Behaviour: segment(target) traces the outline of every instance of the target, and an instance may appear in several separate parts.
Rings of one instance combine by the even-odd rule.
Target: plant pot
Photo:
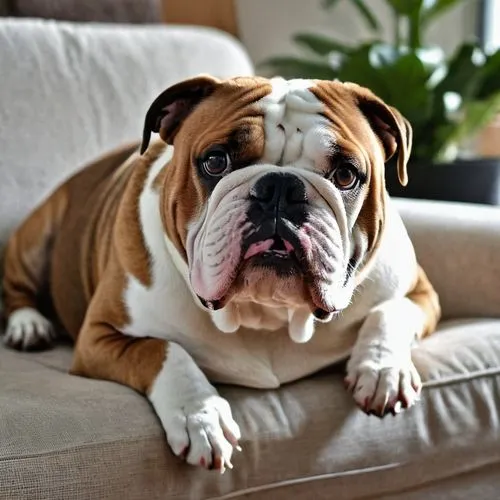
[[[390,196],[409,198],[476,203],[494,205],[500,205],[500,159],[489,159],[459,160],[449,163],[432,164],[418,163],[409,163],[408,168],[408,185],[404,187],[400,185],[397,176],[397,170],[394,164],[389,164],[386,169],[386,185]]]

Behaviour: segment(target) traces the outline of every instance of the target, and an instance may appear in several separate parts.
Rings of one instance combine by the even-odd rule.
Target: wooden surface
[[[500,114],[492,123],[478,134],[476,149],[478,154],[483,157],[492,157],[496,158],[500,157]]]
[[[238,30],[234,0],[162,0],[162,17],[164,22],[171,24],[188,24],[214,27],[238,36]]]

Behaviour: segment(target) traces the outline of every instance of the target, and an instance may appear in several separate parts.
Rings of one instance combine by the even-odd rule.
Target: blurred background
[[[388,175],[387,182],[390,193],[400,196],[425,197],[496,204],[500,202],[500,37],[500,0],[188,0],[94,0],[82,2],[78,0],[0,0],[0,14],[4,16],[35,17],[82,22],[187,24],[212,27],[226,32],[239,39],[250,56],[257,73],[269,76],[333,79],[356,82],[369,88],[387,102],[400,110],[413,124],[414,138],[412,162],[414,166],[410,186],[402,191],[394,176]]]

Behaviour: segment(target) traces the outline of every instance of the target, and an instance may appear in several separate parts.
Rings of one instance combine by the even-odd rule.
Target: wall
[[[365,26],[348,0],[340,0],[337,6],[327,12],[321,8],[321,0],[236,0],[237,14],[241,39],[246,46],[254,62],[258,62],[272,55],[297,53],[296,49],[290,41],[292,34],[301,31],[320,32],[345,41],[355,41],[369,37],[370,33]],[[452,51],[464,37],[473,37],[476,30],[476,18],[477,0],[465,0],[457,8],[447,13],[432,30],[429,34],[429,42],[439,44],[448,52]],[[374,4],[384,23],[385,38],[391,38],[391,15],[384,0],[368,0],[369,4]]]

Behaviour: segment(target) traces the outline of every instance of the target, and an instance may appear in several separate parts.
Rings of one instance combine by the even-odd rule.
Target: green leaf
[[[395,63],[400,57],[404,53],[408,53],[407,49],[403,47],[397,47],[393,45],[388,43],[381,42],[379,43],[375,43],[371,46],[370,50],[369,55],[370,64],[375,67],[387,66]]]
[[[388,95],[387,83],[383,73],[380,69],[372,65],[370,60],[370,56],[373,44],[366,44],[361,46],[347,57],[339,70],[338,78],[343,81],[349,81],[360,84],[369,88],[383,99]]]
[[[420,14],[425,0],[386,0],[397,16],[402,16],[407,18],[408,26],[408,44],[412,47],[413,51],[421,46],[421,36]]]
[[[432,114],[433,95],[430,89],[425,85],[429,77],[429,72],[416,54],[412,53],[402,54],[394,63],[382,67],[381,70],[386,80],[387,92],[387,101],[401,112],[415,126],[422,124],[428,121]]]
[[[338,52],[343,54],[347,54],[353,49],[343,43],[335,40],[323,35],[308,33],[298,33],[293,36],[293,40],[299,45],[303,46],[315,53],[321,56],[325,56],[333,52]]]
[[[434,0],[432,1],[424,1],[424,7],[421,13],[420,20],[421,26],[425,28],[433,21],[438,17],[445,13],[448,10],[456,6],[464,0]]]
[[[477,95],[478,98],[488,98],[493,93],[500,91],[500,49],[494,53],[487,56],[486,61],[482,68],[481,81],[478,88]]]
[[[424,0],[386,0],[387,2],[398,15],[405,16],[409,17],[410,16],[420,13]]]
[[[447,92],[455,92],[461,95],[464,100],[468,100],[474,96],[480,83],[481,73],[480,69],[481,65],[481,60],[484,55],[482,51],[476,44],[466,43],[457,49],[449,62],[447,74],[435,88],[436,93],[442,96]]]
[[[257,66],[271,70],[274,75],[278,75],[287,78],[306,78],[331,80],[337,77],[336,71],[329,65],[325,62],[319,61],[313,61],[309,59],[291,56],[278,56],[267,59]]]
[[[351,0],[354,5],[358,10],[360,14],[364,19],[368,27],[372,30],[378,32],[380,31],[380,24],[376,17],[370,9],[365,3],[364,0]]]
[[[373,66],[384,66],[396,64],[402,56],[412,53],[411,49],[406,46],[399,46],[397,47],[392,44],[383,42],[374,43],[370,53],[370,61]],[[433,74],[435,70],[445,64],[445,55],[442,48],[434,46],[416,49],[415,54],[422,64],[429,78]]]
[[[424,123],[432,116],[433,92],[425,85],[430,73],[415,54],[408,50],[400,51],[390,45],[382,43],[366,44],[347,57],[340,68],[338,78],[344,81],[352,81],[369,88],[383,100],[399,109],[415,126]]]

